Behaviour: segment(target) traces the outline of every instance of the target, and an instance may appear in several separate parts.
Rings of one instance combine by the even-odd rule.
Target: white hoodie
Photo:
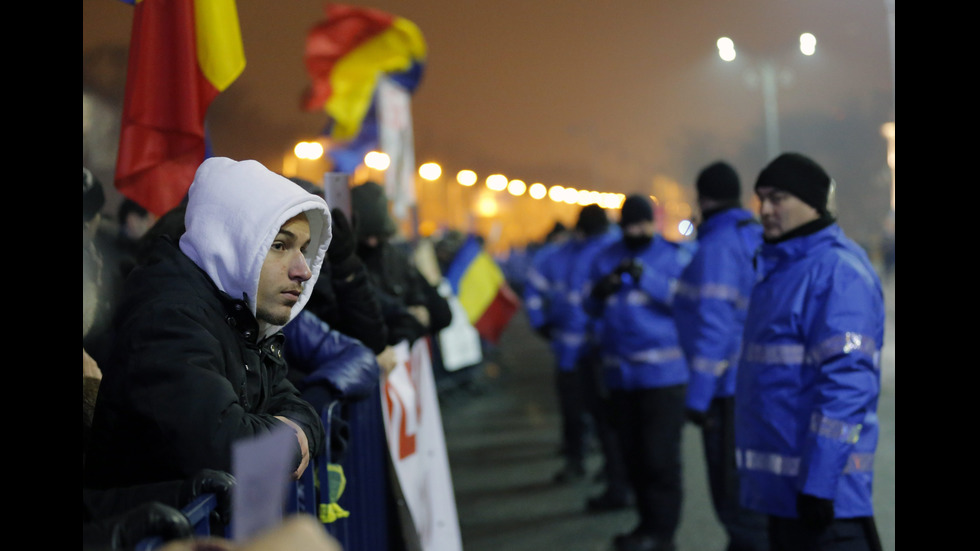
[[[323,198],[309,193],[293,182],[269,170],[255,160],[237,161],[222,157],[207,158],[201,165],[189,189],[185,218],[186,230],[179,242],[180,249],[197,265],[207,273],[219,289],[236,299],[243,298],[254,316],[261,268],[275,238],[284,222],[303,212],[309,220],[311,241],[305,255],[313,277],[304,283],[301,295],[291,310],[291,320],[299,314],[309,299],[318,276],[332,235],[329,208]],[[278,331],[282,326],[269,326],[260,322],[261,331],[260,340]]]

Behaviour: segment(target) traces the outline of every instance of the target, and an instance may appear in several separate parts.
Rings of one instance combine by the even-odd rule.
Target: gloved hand
[[[348,421],[344,419],[339,407],[331,412],[331,429],[329,437],[330,455],[330,463],[338,464],[343,463],[346,456],[350,440],[350,425]]]
[[[711,421],[706,412],[704,412],[688,408],[686,411],[686,416],[689,421],[703,429],[708,429],[713,427],[714,425]]]
[[[641,275],[642,275],[643,269],[642,263],[638,260],[632,257],[627,257],[622,260],[614,273],[621,274],[628,273],[634,281],[638,280]]]
[[[797,493],[797,510],[801,523],[805,526],[814,530],[822,530],[829,526],[834,519],[834,504],[833,500],[821,498],[814,496],[801,493]]]
[[[328,261],[332,264],[338,264],[346,260],[355,253],[356,242],[352,228],[347,218],[340,209],[335,208],[331,210],[332,224],[332,239],[327,251]]]
[[[193,536],[193,530],[188,519],[178,509],[156,502],[150,502],[139,506],[131,511],[120,516],[118,521],[113,525],[110,548],[114,550],[124,550],[133,549],[141,540],[151,537],[160,537],[164,542],[176,539],[187,538]]]
[[[599,300],[604,300],[609,296],[615,293],[621,288],[622,284],[620,273],[614,271],[600,279],[592,290],[592,297]]]
[[[182,484],[180,499],[185,506],[202,494],[213,493],[217,500],[217,504],[212,514],[213,518],[224,525],[228,525],[231,517],[232,500],[231,493],[236,483],[235,478],[227,472],[209,469],[203,469]]]

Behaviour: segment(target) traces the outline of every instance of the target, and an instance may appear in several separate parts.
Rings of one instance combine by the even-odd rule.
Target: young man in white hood
[[[129,275],[114,321],[114,347],[104,371],[93,423],[91,445],[86,461],[86,482],[95,487],[113,487],[184,478],[204,468],[230,471],[232,443],[287,425],[296,432],[294,475],[297,479],[324,445],[324,431],[317,412],[303,400],[286,378],[287,368],[282,356],[282,327],[299,314],[309,299],[331,238],[331,219],[326,202],[255,162],[212,157],[202,163],[189,190],[185,217],[186,231],[177,243],[167,237],[158,239],[144,263]]]

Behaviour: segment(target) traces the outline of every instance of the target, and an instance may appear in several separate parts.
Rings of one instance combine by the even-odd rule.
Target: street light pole
[[[780,148],[777,95],[779,71],[775,65],[767,60],[761,60],[756,69],[758,75],[763,96],[763,103],[768,161],[774,158],[779,154]],[[736,55],[733,41],[727,37],[722,37],[716,43],[721,59],[727,62],[733,61]],[[814,55],[816,40],[811,33],[803,33],[800,37],[800,50],[805,55]]]
[[[779,128],[778,119],[777,86],[776,70],[772,64],[764,61],[759,68],[761,80],[761,86],[763,95],[766,132],[766,140],[768,157],[767,162],[775,158],[779,152]]]

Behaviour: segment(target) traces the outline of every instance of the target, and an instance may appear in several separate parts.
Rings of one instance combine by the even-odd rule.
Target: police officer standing
[[[717,161],[704,168],[697,177],[696,184],[701,220],[698,228],[697,251],[679,280],[674,303],[674,314],[681,345],[685,352],[690,370],[686,401],[688,420],[700,427],[712,503],[729,539],[727,551],[765,551],[768,547],[765,515],[739,506],[738,477],[734,456],[734,402],[736,369],[749,297],[756,278],[753,263],[754,254],[762,242],[762,226],[750,211],[742,207],[740,180],[734,168],[724,161]]]
[[[765,239],[757,257],[759,277],[750,299],[736,384],[736,458],[740,475],[742,505],[768,515],[771,551],[880,550],[872,509],[872,468],[878,435],[877,408],[880,390],[880,352],[883,341],[885,317],[881,284],[864,251],[844,234],[827,207],[833,181],[818,163],[798,153],[781,154],[760,172],[755,187]]]
[[[622,205],[620,222],[623,237],[594,256],[586,292],[585,311],[599,319],[599,345],[603,363],[604,381],[609,391],[610,419],[618,438],[640,519],[634,530],[616,537],[614,543],[617,551],[658,551],[675,549],[673,540],[679,521],[682,497],[680,440],[685,419],[684,404],[688,374],[687,364],[679,342],[672,311],[673,292],[678,278],[691,257],[688,248],[655,235],[654,214],[649,196],[636,194],[628,196]]]

